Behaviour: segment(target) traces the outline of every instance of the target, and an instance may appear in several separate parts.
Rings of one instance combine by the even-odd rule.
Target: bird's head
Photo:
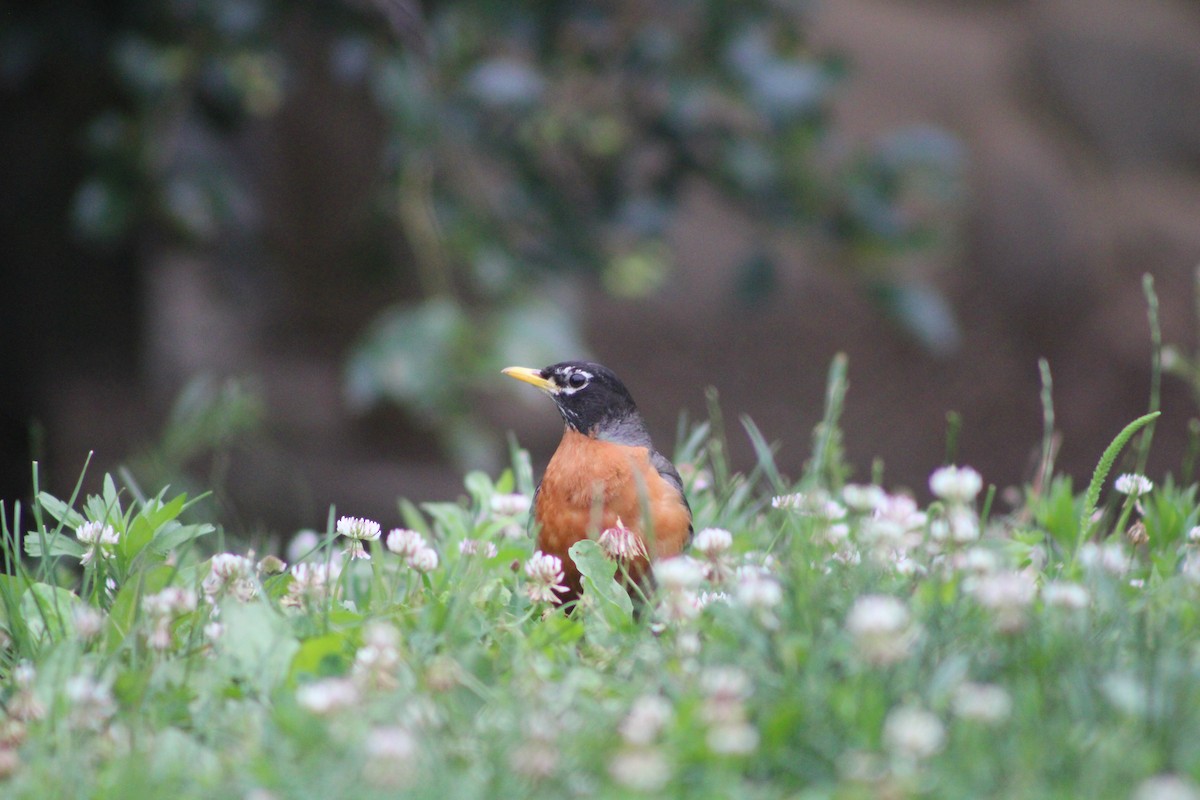
[[[567,426],[581,433],[630,444],[642,444],[644,439],[648,439],[643,422],[632,397],[624,385],[611,370],[599,364],[583,361],[566,361],[538,369],[519,367],[510,367],[503,370],[504,374],[539,388],[553,399]]]

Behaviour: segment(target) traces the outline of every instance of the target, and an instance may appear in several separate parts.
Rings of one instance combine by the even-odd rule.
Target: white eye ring
[[[587,381],[587,376],[580,372],[572,372],[567,377],[566,382],[568,387],[572,389],[579,389],[586,385]]]

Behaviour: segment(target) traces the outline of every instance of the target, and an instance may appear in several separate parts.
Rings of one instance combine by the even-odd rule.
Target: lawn
[[[748,475],[730,471],[721,416],[682,429],[674,458],[685,478],[698,532],[687,556],[656,565],[657,590],[634,603],[614,579],[619,566],[599,540],[582,542],[572,551],[585,576],[584,598],[571,616],[554,607],[557,565],[535,553],[527,522],[535,475],[527,453],[513,446],[513,467],[497,476],[470,473],[460,503],[399,502],[392,520],[359,520],[350,509],[331,510],[325,532],[301,535],[279,556],[219,550],[221,531],[168,489],[151,496],[107,476],[98,497],[36,495],[33,530],[18,533],[4,510],[6,547],[0,586],[0,795],[7,797],[353,798],[662,797],[827,798],[979,797],[1200,798],[1193,776],[1200,776],[1200,516],[1193,487],[1117,472],[1155,415],[1131,423],[1104,455],[1088,487],[1052,473],[1050,440],[1040,477],[1006,498],[970,467],[931,465],[928,505],[866,481],[848,483],[837,431],[846,364],[833,364],[826,417],[813,435],[811,460],[798,481],[778,474],[770,447],[746,420],[759,460]]]

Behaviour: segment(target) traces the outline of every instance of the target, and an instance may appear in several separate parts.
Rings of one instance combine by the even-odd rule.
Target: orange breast
[[[539,525],[538,548],[562,559],[568,592],[563,601],[576,599],[580,591],[580,576],[567,551],[574,543],[615,525],[618,519],[641,538],[652,558],[663,558],[678,555],[686,542],[691,522],[691,516],[678,490],[663,478],[651,463],[649,451],[643,447],[633,447],[597,440],[568,428],[543,477],[535,510],[535,518]],[[630,577],[639,581],[649,565],[647,559],[639,559],[629,566]]]

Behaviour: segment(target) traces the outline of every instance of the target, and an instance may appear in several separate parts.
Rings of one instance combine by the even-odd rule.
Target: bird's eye
[[[567,385],[573,389],[578,389],[583,387],[587,382],[587,378],[582,373],[574,372],[567,376]]]

